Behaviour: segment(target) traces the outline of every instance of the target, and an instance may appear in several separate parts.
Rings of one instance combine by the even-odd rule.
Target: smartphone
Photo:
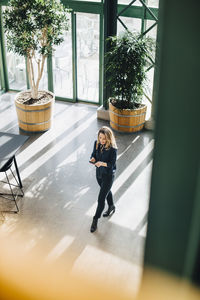
[[[94,164],[97,162],[88,161],[90,162],[88,163]]]

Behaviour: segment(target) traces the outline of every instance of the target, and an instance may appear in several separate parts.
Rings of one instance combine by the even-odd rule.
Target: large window
[[[7,69],[8,79],[8,83],[9,89],[14,90],[23,90],[27,89],[26,67],[25,58],[16,54],[12,52],[7,51],[6,40],[6,35],[5,38],[5,43],[6,59]],[[48,87],[47,68],[45,63],[44,73],[41,81],[40,82],[39,88],[42,89],[47,89]],[[37,65],[34,64],[34,71],[37,77]],[[3,9],[4,11],[4,6]]]
[[[57,96],[67,98],[73,98],[73,78],[72,73],[73,75],[72,68],[72,42],[71,29],[70,31],[64,33],[64,42],[60,45],[56,47],[54,52],[53,59],[53,81],[54,91],[56,95]],[[70,20],[71,22],[71,18],[70,16]]]
[[[119,35],[127,30],[134,32],[134,31],[152,37],[156,43],[157,27],[157,13],[155,8],[158,8],[159,0],[148,0],[142,1],[138,0],[132,3],[132,0],[118,0],[118,15],[117,30],[117,34]],[[143,101],[147,106],[147,118],[149,118],[151,113],[151,103],[153,88],[154,72],[154,68],[155,56],[152,62],[150,60],[148,69],[146,71],[147,77],[147,81],[145,87]],[[126,5],[126,7],[123,6]]]
[[[85,0],[74,1],[62,0],[63,3],[72,10],[69,16],[71,25],[69,31],[64,33],[64,42],[60,45],[54,48],[53,56],[46,62],[42,79],[40,83],[40,89],[49,89],[53,91],[58,99],[74,101],[85,101],[93,103],[102,103],[103,99],[103,67],[104,43],[103,38],[104,30],[103,23],[104,1],[100,0],[92,1],[93,0],[83,1]],[[153,26],[156,20],[153,15],[157,15],[159,0],[137,0],[133,2],[130,0],[118,0],[118,11],[117,34],[121,34],[127,29],[131,31],[144,32],[149,28],[151,28],[147,34],[156,39],[156,35],[157,25]],[[28,88],[25,58],[6,51],[6,35],[5,37],[5,51],[7,72],[0,74],[5,80],[6,85],[9,89],[16,90],[23,90]],[[148,78],[149,82],[144,101],[152,98],[152,92],[154,72],[153,67],[148,70]],[[147,10],[149,6],[153,14]],[[2,86],[0,79],[0,89]],[[120,14],[121,10],[124,13]]]
[[[26,71],[25,62],[24,58],[17,55],[11,52],[6,52],[7,63],[8,77],[9,87],[10,89],[19,90],[23,90],[27,88],[26,81]]]
[[[1,48],[1,43],[0,45],[0,92],[3,88],[3,82],[2,84],[3,78],[2,79],[3,76],[3,71],[2,58],[1,51],[2,53]]]
[[[78,98],[89,101],[98,102],[99,96],[99,15],[94,14],[82,13],[77,13],[77,69],[78,81],[77,79],[78,87]]]
[[[151,105],[149,101],[148,102],[148,98],[152,99],[153,88],[154,72],[154,67],[152,64],[152,66],[147,72],[147,86],[145,91],[146,95],[144,97],[144,101],[146,104],[148,108],[148,117],[150,113],[150,109]],[[146,35],[149,36],[154,39],[155,43],[156,42],[157,30],[157,25],[156,25],[149,31],[148,31]],[[150,28],[154,23],[155,25],[155,21],[151,20],[147,20],[146,23],[146,29]],[[154,55],[153,61],[155,62],[155,57]]]
[[[81,11],[79,11],[79,5],[75,3],[69,3],[72,7],[72,13],[69,14],[70,23],[71,25],[69,31],[64,33],[64,41],[61,45],[54,47],[52,58],[52,63],[48,64],[48,72],[47,69],[47,62],[45,65],[44,71],[39,88],[42,89],[46,89],[51,88],[55,94],[59,99],[63,99],[75,101],[79,100],[96,103],[99,103],[99,89],[100,41],[100,7],[102,7],[101,0],[99,0],[99,7],[94,7],[89,4]],[[6,35],[5,37],[5,48],[7,64],[8,84],[9,89],[14,90],[22,90],[27,89],[27,76],[25,59],[11,52],[8,52],[6,48]],[[35,76],[37,79],[37,67],[34,63]],[[88,8],[91,12],[93,9],[96,13],[87,13]],[[66,0],[66,6],[69,6]]]
[[[145,3],[150,7],[154,7],[158,8],[159,2],[159,0],[144,0]],[[129,4],[131,1],[132,0],[118,0],[118,4]],[[131,5],[142,6],[142,2],[141,4],[140,0],[137,0]]]
[[[158,8],[159,4],[159,0],[148,0],[147,2],[148,6],[153,7],[154,7]]]
[[[2,90],[2,84],[1,71],[0,74],[0,90]],[[2,68],[1,64],[0,67],[1,68]]]
[[[17,55],[11,52],[7,52],[6,54],[7,62],[8,78],[9,88],[12,90],[23,90],[27,89],[26,71],[25,58]],[[48,89],[47,70],[46,64],[45,64],[43,77],[42,78],[40,82],[39,87],[41,89]],[[34,64],[34,71],[36,75],[36,79],[37,77],[37,66],[38,65]]]
[[[20,90],[26,89],[27,88],[26,81],[26,74],[25,59],[22,57],[13,53],[14,52],[9,52],[7,51],[6,40],[6,35],[5,38],[5,45],[6,57],[7,69],[8,79],[9,89]],[[3,12],[5,9],[5,7],[3,7]]]
[[[128,5],[131,1],[132,0],[118,0],[118,4],[124,4]],[[138,0],[137,0],[131,5],[141,6],[142,5],[140,1]]]
[[[139,32],[141,31],[142,21],[142,20],[138,18],[137,20],[137,18],[123,17],[124,16],[120,17],[120,20],[124,23],[118,22],[117,26],[117,30],[118,34],[121,34],[127,30],[126,27],[127,27],[129,31],[133,32],[136,31],[134,32]],[[123,24],[126,26],[125,28],[123,25]]]
[[[92,0],[87,0],[87,2],[103,2],[103,0],[94,0],[96,1]],[[77,1],[86,1],[84,0],[74,0]]]

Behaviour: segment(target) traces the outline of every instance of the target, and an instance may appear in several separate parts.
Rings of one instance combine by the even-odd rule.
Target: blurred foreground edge
[[[119,290],[107,287],[98,283],[98,279],[92,281],[88,278],[83,277],[79,274],[71,275],[66,272],[67,267],[67,263],[62,265],[45,263],[43,253],[32,252],[31,255],[22,249],[21,244],[0,237],[1,244],[0,251],[0,299],[3,300],[24,300],[44,300],[58,300],[67,299],[72,300],[76,299],[91,300],[105,299],[114,300],[127,300],[131,299],[142,300],[166,300],[170,299],[193,300],[200,299],[200,291],[196,288],[187,282],[162,272],[151,269],[145,268],[139,292],[136,297],[125,294]]]

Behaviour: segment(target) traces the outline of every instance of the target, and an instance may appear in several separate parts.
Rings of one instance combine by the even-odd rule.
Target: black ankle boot
[[[115,212],[115,206],[113,205],[111,206],[109,206],[107,211],[103,214],[103,217],[107,217]]]
[[[90,232],[92,232],[92,233],[96,231],[97,227],[98,219],[93,218],[92,224],[91,225]]]

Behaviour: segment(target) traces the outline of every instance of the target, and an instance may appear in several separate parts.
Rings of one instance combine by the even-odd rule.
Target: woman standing
[[[116,168],[117,147],[114,135],[112,131],[109,127],[104,126],[99,130],[97,140],[95,141],[93,151],[91,155],[90,162],[96,166],[96,178],[98,183],[100,187],[100,191],[98,197],[98,203],[95,215],[94,215],[92,224],[90,230],[92,232],[96,231],[97,227],[98,219],[100,218],[105,206],[105,198],[108,204],[108,210],[102,216],[106,217],[115,212],[115,207],[113,201],[113,196],[111,190],[114,179]]]

